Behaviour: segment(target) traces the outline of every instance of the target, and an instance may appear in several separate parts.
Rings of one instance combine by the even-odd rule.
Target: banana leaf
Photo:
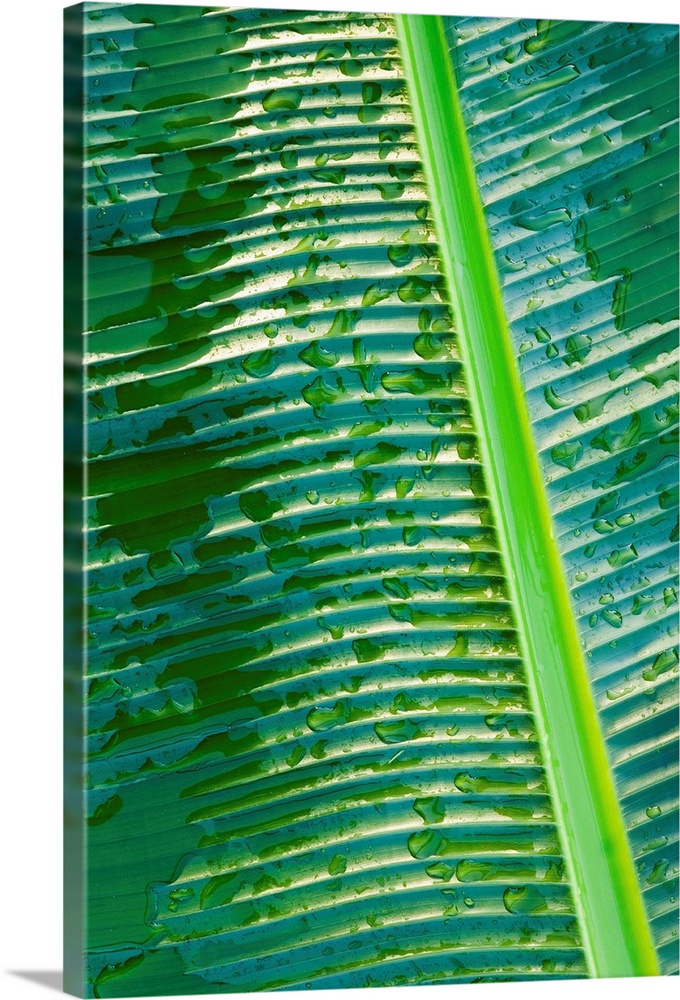
[[[86,432],[70,444],[83,479],[85,751],[67,799],[84,844],[67,859],[67,875],[83,892],[67,909],[66,988],[80,995],[104,997],[678,973],[677,616],[678,29],[672,26],[87,3],[66,18],[82,79],[84,341],[80,349]]]

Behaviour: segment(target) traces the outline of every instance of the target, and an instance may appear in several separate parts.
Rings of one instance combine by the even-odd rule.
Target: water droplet
[[[347,866],[347,859],[343,856],[339,854],[335,854],[328,865],[328,873],[331,875],[336,875],[345,873]]]
[[[529,885],[521,887],[508,887],[503,894],[503,902],[506,909],[509,913],[524,915],[546,912],[548,908],[544,896],[536,886]]]

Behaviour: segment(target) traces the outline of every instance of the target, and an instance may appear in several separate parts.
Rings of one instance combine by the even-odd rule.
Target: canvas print
[[[678,974],[678,26],[668,25],[89,2],[65,11],[66,887],[66,989],[80,997],[116,997]]]

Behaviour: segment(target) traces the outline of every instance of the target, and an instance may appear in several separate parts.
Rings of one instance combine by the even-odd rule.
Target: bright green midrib
[[[660,974],[584,662],[555,539],[527,411],[512,348],[499,285],[441,21],[437,16],[395,15],[404,66],[446,279],[458,330],[485,475],[505,563],[539,737],[591,976],[612,977]]]

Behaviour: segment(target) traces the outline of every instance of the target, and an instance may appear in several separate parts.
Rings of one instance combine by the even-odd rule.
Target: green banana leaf
[[[66,17],[72,45],[82,45],[84,208],[84,499],[86,764],[73,766],[69,800],[78,848],[66,862],[76,897],[67,911],[66,989],[96,997],[678,973],[677,614],[678,29],[670,26],[84,3]],[[78,423],[79,384],[70,403]]]

